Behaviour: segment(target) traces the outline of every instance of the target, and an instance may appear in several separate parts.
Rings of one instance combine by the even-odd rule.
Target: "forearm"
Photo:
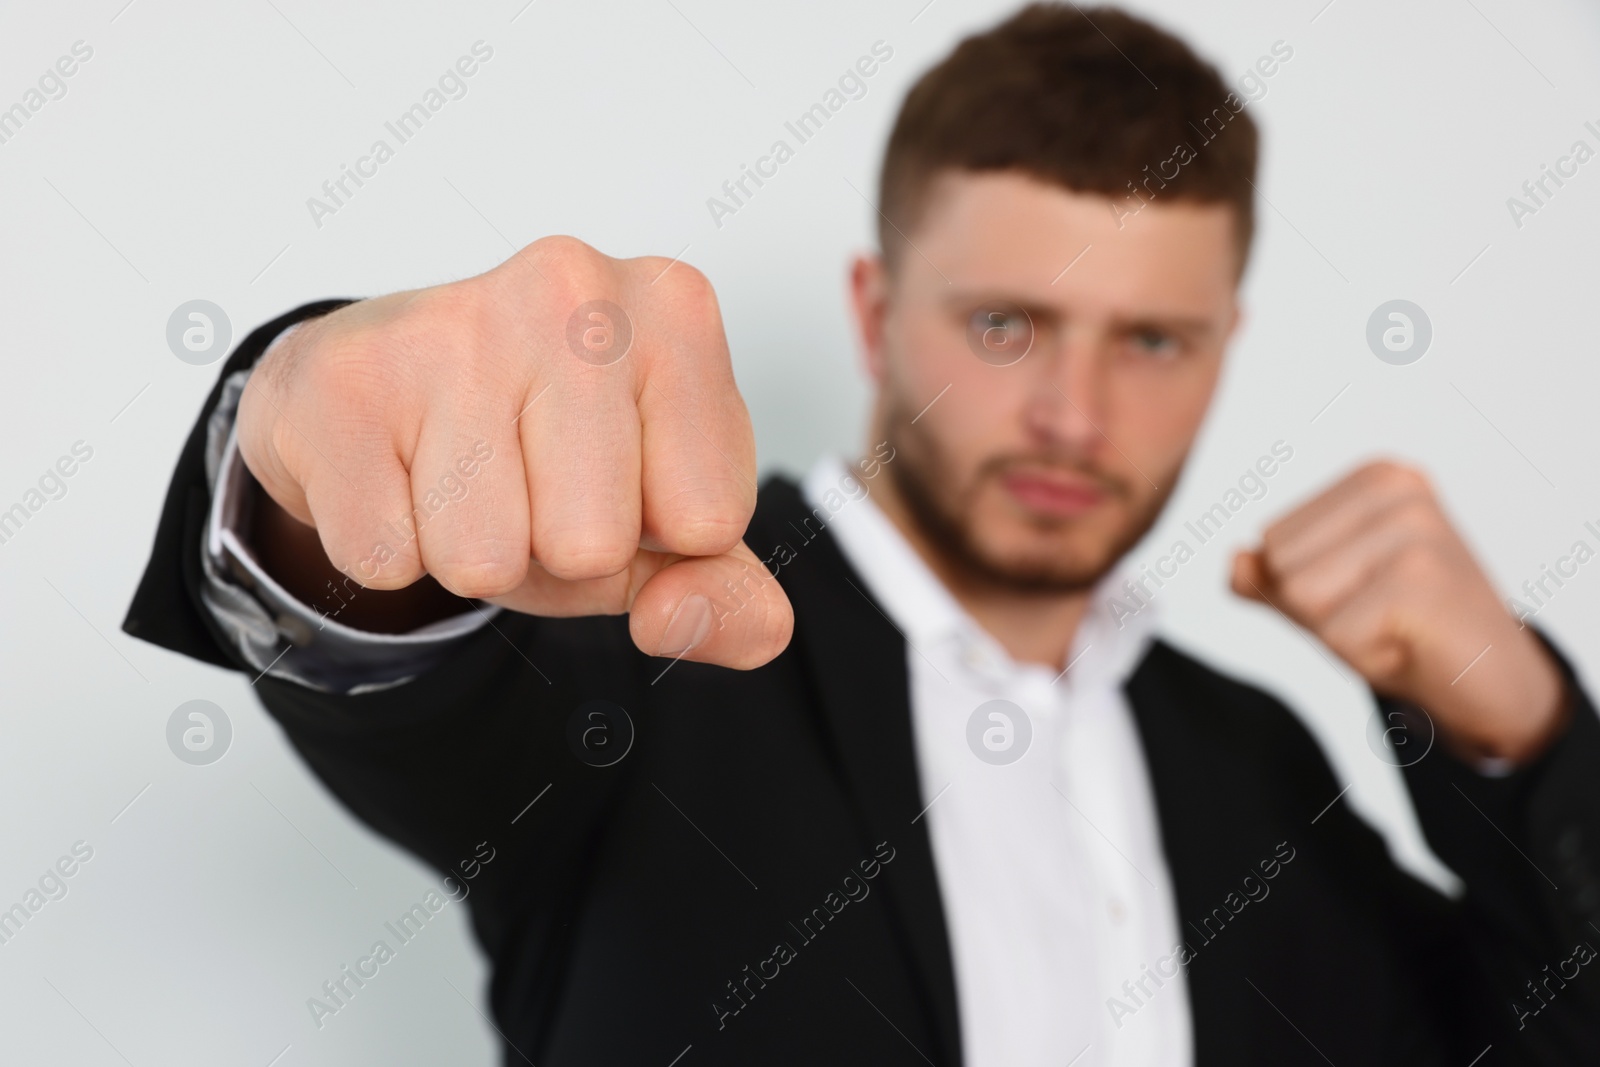
[[[1469,896],[1487,919],[1528,929],[1544,929],[1557,946],[1578,936],[1596,936],[1590,922],[1600,923],[1600,857],[1592,852],[1600,836],[1600,722],[1591,698],[1555,647],[1540,640],[1558,666],[1567,701],[1562,726],[1531,763],[1506,766],[1503,774],[1485,774],[1481,764],[1455,758],[1448,749],[1432,753],[1406,768],[1406,778],[1431,847],[1466,881]]]

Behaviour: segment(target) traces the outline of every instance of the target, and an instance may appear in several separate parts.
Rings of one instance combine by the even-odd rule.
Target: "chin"
[[[964,476],[952,475],[953,465],[939,462],[940,450],[923,440],[926,454],[919,463],[911,443],[905,445],[906,458],[889,469],[912,521],[941,560],[946,574],[960,584],[1032,595],[1058,595],[1084,592],[1093,587],[1142,534],[1158,508],[1145,515],[1122,489],[1075,515],[1047,515],[1028,507],[1005,490],[996,478],[984,475],[991,462]]]
[[[1091,589],[1117,561],[1117,554],[1103,543],[1086,544],[1081,537],[1053,536],[1041,537],[1037,531],[1012,529],[1003,533],[974,531],[970,539],[974,552],[982,561],[982,569],[992,580],[1014,589],[1053,594]]]

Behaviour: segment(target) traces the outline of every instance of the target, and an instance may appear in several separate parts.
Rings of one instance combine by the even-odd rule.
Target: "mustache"
[[[1082,460],[1058,454],[1004,455],[992,457],[981,464],[977,473],[979,479],[993,478],[998,479],[1012,473],[1037,473],[1065,475],[1090,481],[1104,493],[1121,497],[1129,496],[1130,487],[1126,480]]]

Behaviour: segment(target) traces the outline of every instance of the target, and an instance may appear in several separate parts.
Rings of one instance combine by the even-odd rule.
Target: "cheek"
[[[999,454],[1025,450],[1027,443],[1025,412],[1027,389],[1019,368],[996,368],[980,363],[968,354],[966,359],[957,359],[942,375],[928,382],[909,409],[915,413],[948,385],[948,389],[912,427],[939,441],[941,452],[952,468],[951,475],[964,482],[971,469]]]
[[[1216,363],[1208,361],[1184,368],[1160,368],[1118,375],[1113,411],[1108,421],[1122,428],[1116,441],[1132,455],[1137,453],[1161,468],[1174,463],[1187,452],[1208,408],[1217,379]]]
[[[890,359],[897,364],[896,378],[920,391],[932,387],[929,397],[958,377],[964,380],[971,372],[970,364],[978,363],[965,346],[964,335],[950,329],[938,318],[928,315],[908,315],[893,324],[890,331]]]
[[[970,348],[966,331],[942,317],[926,316],[903,324],[890,358],[898,365],[892,377],[901,384],[904,402],[915,414],[936,397],[940,398],[917,426],[933,419],[941,432],[959,426],[988,427],[991,434],[1018,421],[1027,394],[1030,369],[1027,358],[1011,366],[997,366],[983,361]]]

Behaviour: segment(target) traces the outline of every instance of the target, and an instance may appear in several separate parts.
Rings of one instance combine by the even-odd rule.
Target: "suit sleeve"
[[[1267,767],[1285,810],[1311,823],[1304,837],[1325,863],[1326,875],[1342,886],[1338,897],[1363,914],[1362,921],[1392,947],[1386,984],[1406,992],[1381,1025],[1391,1039],[1392,1062],[1487,1067],[1569,1067],[1600,1062],[1600,893],[1596,849],[1600,844],[1600,717],[1570,666],[1552,646],[1574,703],[1568,727],[1534,763],[1498,776],[1458,759],[1433,736],[1426,715],[1402,702],[1378,698],[1381,723],[1412,723],[1396,750],[1425,837],[1436,854],[1463,881],[1463,893],[1446,897],[1395,863],[1383,837],[1344,800],[1349,783],[1338,778],[1312,735],[1283,704],[1258,691],[1249,721],[1262,733],[1250,763]],[[1328,960],[1323,976],[1354,983],[1363,979]]]
[[[325,314],[351,303],[347,298],[306,304],[254,330],[229,356],[197,421],[183,447],[158,524],[152,553],[122,626],[125,633],[215,666],[242,668],[246,666],[202,601],[201,549],[210,501],[210,485],[206,467],[209,420],[221,401],[227,381],[235,372],[252,368],[273,339],[295,323]]]
[[[1464,913],[1470,945],[1484,973],[1492,1010],[1500,1015],[1507,1040],[1524,1058],[1500,1061],[1544,1064],[1600,1062],[1600,863],[1600,716],[1569,662],[1540,634],[1560,665],[1572,705],[1568,728],[1535,763],[1503,776],[1485,775],[1437,747],[1405,768],[1405,778],[1426,837],[1434,852],[1465,882]],[[1381,699],[1380,710],[1405,714],[1412,709]]]
[[[632,731],[614,709],[639,708],[648,660],[631,644],[625,616],[550,620],[503,612],[452,645],[449,655],[427,664],[402,684],[330,692],[257,670],[204,600],[203,545],[211,497],[206,457],[208,426],[230,376],[253,365],[275,336],[294,323],[335,310],[349,301],[324,301],[299,308],[255,330],[230,357],[183,448],[158,525],[153,552],[122,627],[130,634],[204,663],[239,670],[254,679],[253,690],[322,783],[365,823],[467,889],[479,938],[493,957],[518,935],[535,958],[560,952],[561,916],[582,890],[587,856],[599,846],[606,812],[637,760],[602,767],[583,757],[581,736],[596,723]]]

